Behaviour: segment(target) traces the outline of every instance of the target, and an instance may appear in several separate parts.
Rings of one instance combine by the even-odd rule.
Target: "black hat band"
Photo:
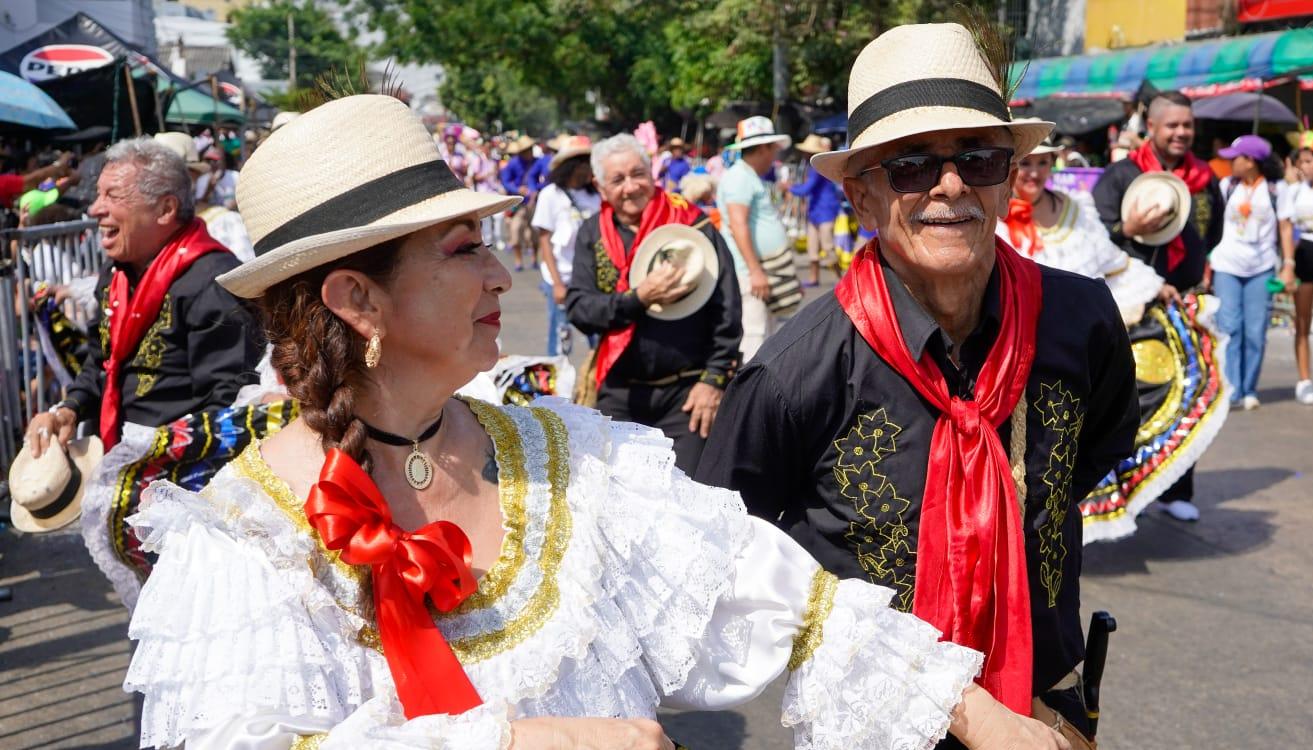
[[[60,495],[51,503],[37,509],[26,509],[29,515],[36,519],[47,520],[54,517],[66,509],[76,497],[82,482],[82,476],[79,469],[69,456],[65,454],[71,473],[70,477]]]
[[[407,167],[359,185],[329,199],[285,223],[253,244],[257,257],[273,249],[304,238],[366,225],[428,199],[466,187],[443,160],[435,160]]]
[[[934,78],[908,81],[877,92],[858,105],[849,116],[848,129],[850,139],[854,139],[872,125],[890,116],[906,110],[929,107],[947,107],[971,109],[991,115],[1004,122],[1011,122],[1010,111],[998,92],[987,86],[971,81],[954,78]]]

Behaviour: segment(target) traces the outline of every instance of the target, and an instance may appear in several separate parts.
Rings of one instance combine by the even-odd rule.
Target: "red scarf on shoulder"
[[[1171,172],[1185,182],[1192,196],[1206,189],[1213,177],[1212,172],[1208,164],[1187,150],[1184,158]],[[1154,152],[1150,141],[1146,141],[1127,157],[1143,172],[1154,172],[1167,171],[1163,166]],[[1185,260],[1186,250],[1183,240],[1179,234],[1167,244],[1167,263],[1169,271],[1173,270]]]
[[[643,212],[631,247],[627,251],[614,221],[615,209],[609,202],[603,202],[599,216],[601,236],[605,251],[618,272],[615,292],[622,293],[629,291],[629,272],[634,252],[651,231],[666,224],[679,224],[692,225],[700,215],[699,209],[686,201],[682,196],[667,193],[658,186]],[[636,326],[632,324],[606,333],[599,344],[596,373],[596,385],[600,388],[610,370],[619,359],[632,340]]]
[[[1033,652],[1029,590],[1022,520],[1007,452],[996,430],[1009,418],[1024,393],[1036,350],[1036,327],[1041,307],[1041,274],[1038,266],[996,238],[996,262],[1002,318],[1001,328],[978,377],[971,401],[950,395],[944,377],[928,351],[914,362],[903,337],[879,260],[879,245],[874,239],[855,256],[850,269],[836,288],[836,297],[857,330],[875,352],[941,413],[933,429],[917,545],[913,613],[940,630],[946,639],[986,654],[980,684],[1011,710],[1028,716],[1031,710]]]
[[[105,378],[100,417],[100,435],[106,451],[119,442],[122,423],[122,391],[123,367],[134,356],[146,333],[157,320],[169,288],[199,258],[211,252],[229,252],[226,248],[210,236],[202,219],[196,218],[179,230],[152,261],[134,288],[130,290],[127,275],[122,268],[114,268],[108,287],[108,309],[103,312],[109,317],[110,349],[104,362]]]

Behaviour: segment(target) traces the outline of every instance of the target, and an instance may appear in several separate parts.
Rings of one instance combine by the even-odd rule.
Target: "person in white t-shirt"
[[[1260,136],[1246,135],[1236,139],[1229,148],[1219,150],[1219,155],[1232,160],[1232,176],[1224,180],[1221,187],[1225,199],[1223,237],[1209,257],[1213,273],[1213,288],[1221,302],[1217,323],[1229,338],[1223,373],[1233,386],[1233,403],[1249,411],[1258,407],[1257,386],[1263,358],[1271,305],[1269,283],[1273,280],[1278,260],[1278,219],[1289,220],[1280,165],[1271,158],[1271,145]]]
[[[1310,357],[1309,346],[1310,324],[1313,319],[1313,149],[1301,146],[1290,158],[1298,172],[1297,181],[1287,185],[1285,207],[1281,217],[1282,263],[1279,276],[1287,291],[1293,292],[1295,304],[1295,354],[1299,377],[1295,390],[1296,400],[1305,405],[1313,405],[1313,376],[1310,372]]]
[[[593,182],[590,162],[591,142],[586,136],[576,136],[567,140],[551,161],[547,185],[538,193],[537,204],[531,225],[536,232],[543,280],[540,287],[546,297],[548,312],[547,355],[570,354],[570,328],[563,306],[573,267],[575,236],[582,222],[600,210],[601,201]]]

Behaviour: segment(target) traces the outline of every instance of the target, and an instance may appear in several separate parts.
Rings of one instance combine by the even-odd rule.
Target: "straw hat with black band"
[[[693,227],[680,224],[668,224],[653,229],[635,251],[629,274],[629,287],[636,290],[650,272],[666,261],[682,270],[681,285],[693,285],[692,291],[675,301],[662,305],[654,304],[647,307],[647,314],[654,319],[670,321],[686,318],[702,308],[710,299],[715,289],[720,271],[719,258],[711,241],[704,233]]]
[[[329,102],[311,110],[272,134],[249,158],[238,180],[237,200],[257,257],[220,276],[218,282],[237,296],[251,298],[260,296],[268,287],[316,267],[424,228],[465,216],[486,218],[520,203],[521,197],[471,191],[453,174],[421,120],[396,98],[378,95],[356,95]]]
[[[970,32],[960,24],[924,24],[895,27],[880,35],[863,49],[853,65],[849,85],[848,132],[851,138],[851,148],[814,155],[810,162],[822,175],[840,184],[847,175],[854,156],[883,144],[911,136],[951,129],[1005,127],[1013,134],[1015,154],[1025,155],[1039,145],[1054,127],[1049,121],[1014,122],[1000,86]]]
[[[86,484],[103,457],[103,445],[99,438],[93,436],[70,442],[66,450],[53,441],[40,458],[34,458],[30,447],[25,446],[15,459],[9,470],[9,490],[12,501],[11,518],[14,527],[24,532],[35,533],[51,531],[67,526],[79,517]]]
[[[798,151],[807,154],[814,155],[832,150],[832,143],[830,139],[814,133],[807,135],[804,141],[798,144],[794,148]]]

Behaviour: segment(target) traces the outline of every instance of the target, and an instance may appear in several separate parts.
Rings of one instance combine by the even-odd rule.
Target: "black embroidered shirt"
[[[938,414],[905,379],[878,357],[857,331],[832,293],[810,305],[772,337],[729,387],[697,474],[698,481],[739,490],[750,512],[777,522],[831,571],[842,577],[860,578],[895,589],[894,606],[909,612],[913,602],[920,509],[926,481],[930,439]],[[1035,647],[1034,680],[1036,694],[1044,692],[1082,661],[1084,646],[1080,616],[1081,517],[1076,503],[1131,450],[1138,420],[1134,366],[1124,325],[1105,283],[1044,267],[1042,284],[1044,301],[1037,332],[1037,353],[1025,396],[1025,533]],[[949,360],[946,336],[887,266],[884,271],[899,323],[914,359],[928,351],[944,373],[951,391],[966,398],[997,334],[1000,319],[997,275],[987,287],[980,326],[960,347],[960,369]],[[1010,445],[1011,427],[1007,422],[999,430],[1005,448]]]

